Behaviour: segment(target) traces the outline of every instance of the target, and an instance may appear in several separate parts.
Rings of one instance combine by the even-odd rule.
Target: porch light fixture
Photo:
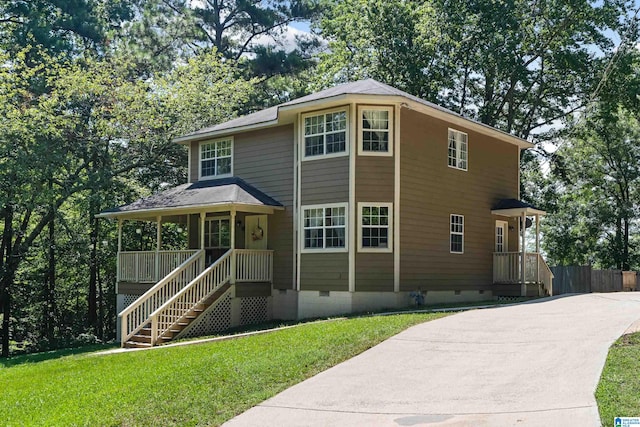
[[[236,222],[236,226],[239,227],[243,226],[242,225],[242,220],[237,220]]]

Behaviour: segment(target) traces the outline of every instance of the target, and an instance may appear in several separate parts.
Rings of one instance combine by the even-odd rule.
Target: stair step
[[[150,343],[151,341],[151,337],[148,335],[133,335],[130,339],[130,341],[142,343]]]
[[[127,341],[125,344],[125,348],[149,348],[153,346],[149,343],[137,342],[131,341]]]

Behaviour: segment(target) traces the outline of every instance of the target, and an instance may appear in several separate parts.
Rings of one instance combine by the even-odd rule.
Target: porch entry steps
[[[198,303],[190,308],[186,306],[182,308],[186,310],[186,314],[176,321],[171,327],[158,337],[155,343],[157,345],[169,342],[175,338],[190,324],[194,321],[210,307],[221,296],[225,294],[231,285],[227,282],[217,290],[204,301]],[[142,327],[139,331],[122,345],[126,348],[143,348],[152,347],[152,322],[150,321]]]
[[[234,252],[231,248],[221,257],[199,274],[193,273],[198,271],[191,267],[196,263],[200,264],[204,263],[204,251],[199,251],[156,285],[120,314],[122,322],[122,342],[124,347],[148,347],[168,342],[176,336],[221,296],[230,286],[232,268],[235,260]],[[174,284],[168,291],[168,284]]]
[[[141,347],[161,344],[174,338],[230,288],[231,285],[241,282],[272,282],[273,250],[230,249],[212,264],[205,268],[205,250],[201,249],[196,251],[189,257],[139,298],[119,314],[121,321],[121,341],[124,347]]]

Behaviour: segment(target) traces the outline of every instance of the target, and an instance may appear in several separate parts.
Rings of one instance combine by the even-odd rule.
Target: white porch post
[[[119,282],[121,276],[120,269],[120,254],[122,250],[122,230],[123,220],[120,218],[118,218],[117,233],[118,233],[117,252],[117,263],[116,267],[117,271],[116,278],[117,276],[116,285],[116,294],[117,292],[117,288],[118,280]]]
[[[161,216],[157,216],[156,221],[157,221],[156,234],[156,243],[155,266],[155,280],[158,281],[160,280],[160,262],[159,258],[160,254],[159,254],[161,247],[161,237],[162,231]]]
[[[205,223],[206,213],[201,211],[200,216],[200,243],[200,247],[203,251],[205,247],[205,231],[204,233]]]
[[[232,250],[231,261],[231,277],[230,282],[232,285],[235,284],[236,278],[236,256],[235,245],[236,247],[235,240],[235,231],[236,213],[235,208],[231,208],[230,229],[231,236],[230,237],[230,245]]]
[[[526,213],[524,212],[522,213],[520,229],[521,227],[521,290],[521,296],[526,296],[526,243]]]
[[[535,240],[536,248],[536,255],[537,253],[536,262],[536,283],[540,282],[539,278],[540,268],[540,256],[541,258],[540,251],[539,230],[539,221],[540,217],[539,214],[535,214],[536,230],[536,242]]]

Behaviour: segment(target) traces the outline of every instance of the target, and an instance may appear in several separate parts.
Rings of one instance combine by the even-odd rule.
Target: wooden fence
[[[553,285],[553,295],[572,293],[613,292],[640,290],[638,283],[640,276],[633,271],[624,271],[612,269],[606,270],[595,270],[590,266],[558,266],[550,268],[554,274]]]

